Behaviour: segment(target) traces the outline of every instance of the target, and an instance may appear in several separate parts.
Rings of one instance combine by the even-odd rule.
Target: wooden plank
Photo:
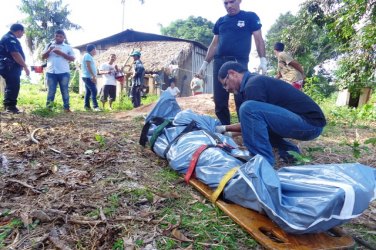
[[[358,106],[359,108],[366,104],[370,99],[371,98],[372,90],[371,88],[363,88],[360,95],[358,103]]]
[[[226,214],[242,227],[256,240],[267,249],[292,249],[290,250],[297,249],[301,250],[306,249],[341,249],[352,248],[355,243],[352,237],[344,234],[339,228],[335,228],[326,233],[306,234],[300,235],[288,234],[279,227],[266,216],[250,209],[248,209],[236,204],[230,204],[218,199],[215,204],[217,206]],[[189,183],[207,198],[209,199],[213,191],[207,186],[196,179],[191,179]]]

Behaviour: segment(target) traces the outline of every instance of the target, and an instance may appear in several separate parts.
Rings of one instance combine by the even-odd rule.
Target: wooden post
[[[361,91],[361,92],[358,103],[358,107],[360,107],[367,103],[370,99],[371,98],[372,90],[370,87],[366,87],[368,88],[363,88]]]
[[[5,87],[5,81],[2,77],[1,75],[0,77],[0,94],[3,95],[4,95]]]

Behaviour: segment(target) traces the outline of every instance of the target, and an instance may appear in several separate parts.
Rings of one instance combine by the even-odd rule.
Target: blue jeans
[[[48,91],[47,97],[47,101],[46,106],[48,107],[54,102],[57,86],[58,84],[59,86],[62,97],[64,109],[68,110],[70,108],[69,101],[69,89],[70,73],[68,72],[66,73],[57,74],[51,73],[47,73],[46,75]]]
[[[243,65],[246,68],[248,68],[248,59],[238,59],[234,57],[215,57],[213,65],[213,91],[214,95],[215,111],[216,115],[223,125],[229,125],[231,122],[231,117],[229,109],[229,94],[223,87],[218,78],[218,73],[220,68],[225,62],[232,61],[236,61]],[[238,116],[239,116],[239,111],[240,103],[236,94],[234,97]]]
[[[86,108],[90,108],[90,97],[92,100],[93,104],[93,108],[97,108],[98,107],[97,96],[97,92],[98,94],[96,83],[95,83],[90,79],[92,78],[85,78],[83,77],[82,79],[85,83],[85,88],[84,107]]]
[[[304,118],[284,108],[270,104],[256,101],[246,101],[241,106],[239,112],[244,144],[252,155],[261,154],[273,166],[275,162],[272,147],[277,148],[281,157],[284,157],[288,155],[287,151],[293,151],[300,153],[298,147],[294,144],[284,139],[285,138],[289,138],[306,141],[311,140],[319,136],[322,132],[323,128],[309,124]]]

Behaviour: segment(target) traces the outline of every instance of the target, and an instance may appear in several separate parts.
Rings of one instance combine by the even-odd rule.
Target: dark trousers
[[[136,86],[133,84],[131,88],[131,98],[134,109],[135,108],[139,107],[141,104],[141,86]]]
[[[5,108],[10,107],[16,107],[17,103],[17,99],[19,94],[20,88],[20,77],[22,69],[20,68],[15,68],[8,70],[3,70],[5,71],[1,72],[1,76],[4,78],[6,83],[4,97],[3,103]]]
[[[218,73],[220,68],[225,62],[232,61],[236,61],[243,65],[244,67],[248,68],[248,59],[237,59],[234,57],[227,57],[225,58],[215,58],[213,66],[213,87],[214,95],[215,111],[216,115],[223,125],[229,125],[231,122],[231,116],[229,110],[229,93],[225,90],[221,84],[218,79]],[[235,101],[237,113],[239,118],[239,109],[241,104],[236,95],[235,96]]]

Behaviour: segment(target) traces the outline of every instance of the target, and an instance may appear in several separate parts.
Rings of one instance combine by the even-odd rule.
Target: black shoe
[[[17,114],[21,113],[19,109],[17,107],[13,106],[9,106],[7,107],[6,107],[5,111],[8,113]]]

